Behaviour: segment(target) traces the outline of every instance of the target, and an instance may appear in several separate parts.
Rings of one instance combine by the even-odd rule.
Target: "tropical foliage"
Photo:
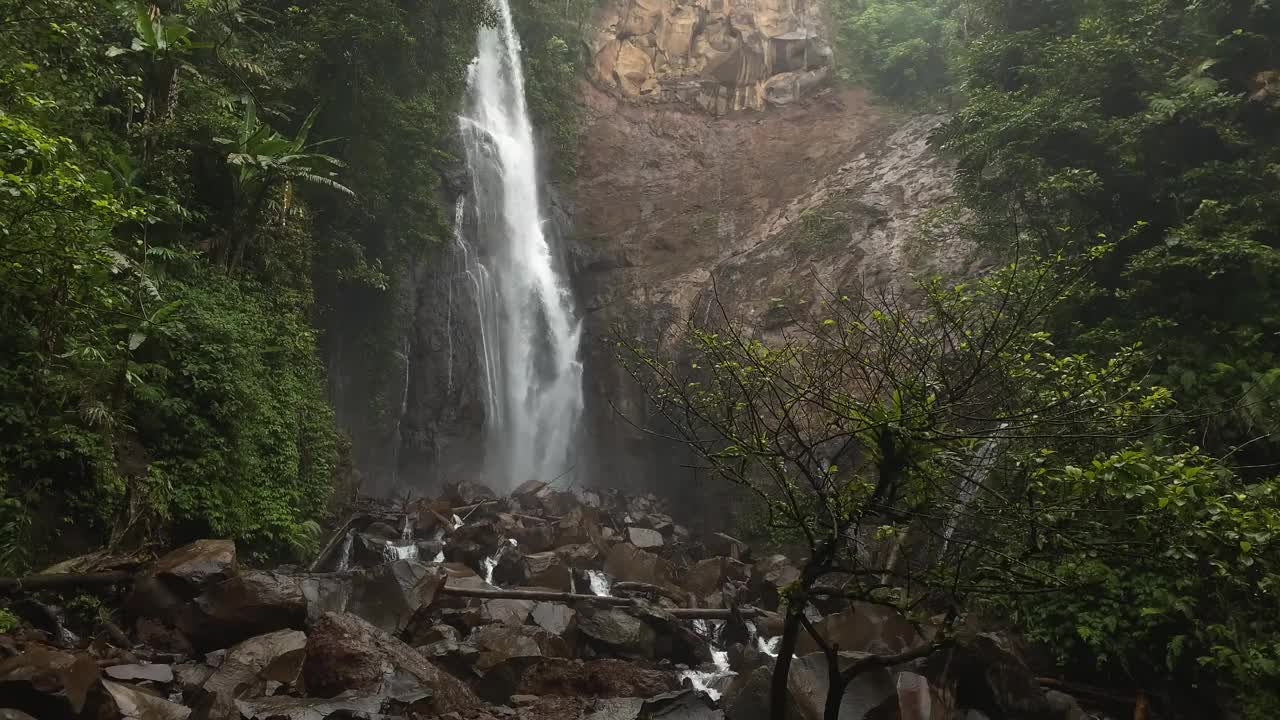
[[[378,292],[394,284],[391,272],[441,234],[435,195],[476,30],[491,12],[482,0],[419,3],[411,12],[390,1],[110,3],[93,0],[53,0],[45,3],[0,2],[0,311],[6,319],[0,342],[0,572],[21,570],[53,553],[104,543],[162,542],[206,534],[235,537],[254,556],[294,555],[313,545],[339,462],[339,446],[317,347],[316,319],[350,292]]]

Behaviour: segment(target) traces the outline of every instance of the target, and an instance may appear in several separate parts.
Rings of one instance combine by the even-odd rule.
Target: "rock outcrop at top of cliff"
[[[648,101],[694,103],[715,114],[791,104],[826,78],[831,61],[831,50],[824,40],[816,0],[622,0],[603,4],[594,19],[594,30],[589,39],[593,60],[590,71],[596,85],[619,92],[623,97]]]

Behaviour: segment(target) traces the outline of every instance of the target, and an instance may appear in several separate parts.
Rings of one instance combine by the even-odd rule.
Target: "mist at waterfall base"
[[[459,119],[472,191],[460,199],[455,220],[455,252],[459,265],[459,279],[474,311],[475,342],[485,414],[484,469],[476,479],[502,493],[530,479],[548,481],[572,477],[583,406],[582,365],[578,356],[581,330],[563,268],[542,210],[534,135],[526,103],[518,40],[507,0],[493,0],[499,23],[480,30],[477,57],[470,67],[464,112]]]

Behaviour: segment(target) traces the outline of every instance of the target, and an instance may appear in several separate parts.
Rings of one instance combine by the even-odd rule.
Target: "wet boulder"
[[[911,622],[894,608],[869,603],[855,602],[846,611],[826,616],[815,624],[816,629],[830,642],[847,651],[889,654],[901,653],[924,642]],[[796,654],[805,655],[819,650],[809,633],[802,633],[797,641]]]
[[[640,527],[632,526],[627,528],[627,537],[629,542],[638,548],[645,549],[654,548],[663,546],[664,541],[662,534],[656,530]]]
[[[562,603],[546,602],[536,602],[531,610],[530,617],[534,624],[544,630],[556,636],[565,637],[571,633],[576,626],[576,610]]]
[[[304,627],[306,618],[306,601],[298,577],[279,573],[251,571],[228,579],[207,589],[196,601],[203,617],[200,626],[188,632],[200,648],[222,648],[244,639],[265,633],[287,628],[298,629]]]
[[[417,652],[434,663],[446,669],[458,677],[468,677],[474,674],[474,668],[479,658],[479,650],[473,643],[450,638],[446,638],[417,648]]]
[[[761,606],[768,610],[777,610],[780,602],[780,594],[783,588],[800,579],[800,572],[787,557],[778,553],[761,559],[755,564],[751,582],[753,591],[760,597]]]
[[[244,697],[264,694],[270,689],[283,684],[279,678],[289,676],[288,668],[297,668],[304,656],[307,639],[303,632],[294,630],[281,630],[246,640],[227,650],[219,665],[202,684],[197,695],[197,706],[201,711],[200,716],[209,720],[234,720],[238,717],[235,701]]]
[[[91,689],[98,683],[100,675],[96,662],[87,654],[74,654],[51,649],[38,645],[29,645],[22,653],[0,661],[0,696],[6,706],[40,717],[66,717],[79,714],[84,708]]]
[[[723,533],[712,533],[705,542],[706,549],[709,554],[715,556],[726,556],[735,560],[746,561],[749,555],[749,548],[745,543]]]
[[[420,687],[432,693],[431,711],[439,714],[476,708],[478,700],[465,684],[435,666],[423,656],[395,638],[350,614],[324,613],[311,627],[307,643],[303,672],[308,692],[319,697],[333,697],[347,690],[377,693],[396,688]]]
[[[192,713],[192,709],[142,691],[132,686],[103,679],[102,684],[107,700],[114,709],[113,717],[129,720],[186,720]]]
[[[509,536],[517,541],[520,547],[529,552],[541,552],[555,548],[556,544],[555,529],[548,523],[533,523],[527,526],[522,525],[511,528],[508,532]]]
[[[198,540],[164,555],[151,566],[147,574],[162,580],[172,587],[182,588],[189,596],[193,596],[208,586],[224,581],[236,573],[237,555],[234,542],[226,539],[205,539]]]
[[[495,624],[481,627],[474,631],[468,639],[479,651],[479,658],[476,667],[482,672],[516,658],[570,657],[570,649],[566,642],[561,638],[535,626],[507,626]]]
[[[563,592],[570,592],[573,586],[569,567],[556,552],[549,552],[535,553],[525,556],[523,560],[528,584],[532,586],[543,587]]]
[[[341,610],[358,616],[380,629],[397,635],[408,627],[415,614],[433,603],[439,590],[445,583],[446,576],[439,568],[411,560],[399,560],[376,568],[352,574],[349,600]],[[340,611],[335,608],[326,608],[331,611]]]
[[[682,690],[645,699],[636,720],[724,720],[725,716],[724,711],[718,708],[713,700],[704,693],[691,690]]]
[[[162,683],[169,683],[174,681],[175,676],[171,665],[160,663],[155,664],[126,664],[109,666],[103,669],[103,674],[114,680],[129,681],[148,681]]]
[[[618,607],[598,608],[580,608],[577,619],[579,632],[596,652],[602,655],[638,659],[668,659],[674,662],[697,665],[710,659],[706,643],[682,623],[666,612],[652,606],[622,609]]]
[[[544,658],[528,665],[510,692],[543,696],[624,697],[646,697],[670,691],[680,687],[673,672],[658,669],[647,663],[607,658],[587,660],[571,660],[559,658]]]
[[[136,578],[125,604],[126,612],[138,623],[144,623],[159,640],[162,635],[172,635],[166,645],[177,648],[190,645],[189,636],[197,634],[204,625],[204,619],[192,601],[207,589],[234,577],[236,573],[236,549],[233,541],[208,539],[191,543],[162,556]]]
[[[469,506],[484,502],[497,500],[497,496],[493,490],[482,484],[468,481],[464,481],[455,484],[451,484],[446,487],[445,496],[453,503],[454,507]]]
[[[1012,637],[999,633],[983,633],[975,636],[947,651],[934,654],[926,660],[923,674],[937,687],[953,688],[960,706],[976,708],[994,716],[1055,718],[1049,702],[1024,657],[1021,647]]]
[[[562,561],[572,569],[579,570],[595,569],[599,566],[597,562],[600,556],[600,550],[593,544],[589,543],[565,545],[555,549],[555,551]]]
[[[509,598],[485,600],[481,606],[481,615],[484,621],[513,626],[525,625],[536,603],[531,600]]]
[[[721,590],[722,584],[727,581],[739,582],[747,580],[750,574],[750,567],[729,557],[717,556],[697,562],[688,570],[683,579],[683,588],[698,597],[705,598]]]
[[[645,702],[643,698],[634,697],[626,698],[597,698],[590,709],[584,720],[636,720],[639,716]]]
[[[791,697],[803,720],[823,720],[829,682],[827,659],[822,653],[816,652],[793,659],[788,680]],[[896,689],[892,672],[883,668],[877,668],[859,674],[847,687],[841,701],[840,717],[864,718],[869,712],[896,698]],[[864,655],[842,652],[840,658],[842,669]]]
[[[528,578],[527,564],[519,547],[509,543],[504,543],[499,549],[493,559],[496,563],[493,572],[493,580],[496,585],[508,587],[517,586],[525,584]]]
[[[670,587],[674,585],[672,581],[673,573],[670,565],[665,559],[627,543],[623,543],[614,546],[609,552],[604,563],[604,572],[615,580],[644,583],[661,587]]]
[[[240,717],[246,720],[314,720],[333,717],[372,717],[380,714],[383,709],[384,699],[374,696],[339,697],[330,699],[314,698],[299,698],[283,696],[239,700],[236,704]]]

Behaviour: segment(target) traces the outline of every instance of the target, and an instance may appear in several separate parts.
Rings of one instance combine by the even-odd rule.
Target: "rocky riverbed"
[[[504,499],[473,483],[454,486],[443,497],[406,503],[366,502],[336,533],[312,568],[247,568],[230,540],[200,540],[141,565],[102,557],[57,569],[90,572],[127,567],[132,573],[118,624],[105,619],[82,639],[66,627],[58,608],[16,595],[13,605],[25,622],[0,640],[0,720],[71,718],[162,720],[322,720],[326,718],[439,718],[483,720],[767,720],[770,681],[782,626],[779,598],[800,573],[786,556],[759,553],[726,534],[694,535],[656,497],[560,490],[532,481]],[[961,643],[912,662],[862,673],[843,695],[840,717],[845,720],[1042,720],[1083,720],[1089,716],[1071,696],[1041,686],[1012,636],[975,631]],[[883,606],[847,602],[806,609],[813,624],[850,664],[869,654],[898,654],[928,642],[931,630]],[[828,671],[825,656],[809,637],[801,637],[790,671],[791,719],[822,720]]]

